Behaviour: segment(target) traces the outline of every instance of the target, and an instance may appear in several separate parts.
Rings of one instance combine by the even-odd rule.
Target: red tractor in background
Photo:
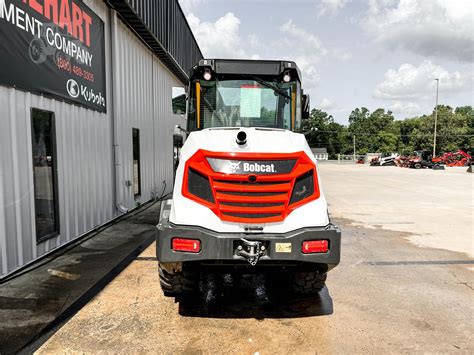
[[[395,164],[400,167],[406,167],[418,169],[425,168],[431,168],[438,169],[443,167],[468,166],[472,163],[472,156],[464,150],[459,150],[456,152],[448,152],[436,157],[432,158],[431,151],[425,150],[419,150],[414,152],[414,154],[409,156],[398,156],[395,160]]]
[[[405,163],[407,167],[418,169],[425,168],[431,168],[433,167],[432,156],[430,151],[424,150],[414,151],[414,155],[408,158]]]
[[[432,160],[433,163],[443,165],[450,167],[459,166],[469,166],[472,161],[472,156],[466,152],[462,150],[458,150],[457,152],[447,152],[440,156],[434,157]]]

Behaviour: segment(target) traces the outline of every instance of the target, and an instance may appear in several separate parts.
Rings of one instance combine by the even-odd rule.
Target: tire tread
[[[307,272],[296,272],[292,275],[291,284],[292,291],[295,293],[304,294],[311,294],[318,293],[324,288],[327,277],[327,273],[319,273],[316,271],[311,271]]]
[[[160,284],[163,291],[164,295],[169,297],[182,295],[194,293],[197,289],[198,282],[196,273],[187,271],[183,271],[171,273],[166,270],[159,264],[159,274]]]

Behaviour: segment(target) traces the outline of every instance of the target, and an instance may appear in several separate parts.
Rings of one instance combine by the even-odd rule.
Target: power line
[[[421,137],[429,135],[433,135],[429,133],[411,134],[399,134],[390,132],[368,133],[358,133],[346,131],[328,131],[318,130],[310,133],[313,133],[311,134],[324,133],[334,133],[345,134],[351,136],[355,135],[358,136],[378,136],[382,134],[390,134],[394,135],[398,137],[414,137],[418,136]],[[474,134],[462,134],[448,133],[444,133],[442,134],[437,134],[438,137],[448,136],[467,137],[474,137]]]

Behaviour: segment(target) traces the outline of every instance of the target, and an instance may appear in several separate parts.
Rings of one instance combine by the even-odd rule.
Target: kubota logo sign
[[[66,84],[66,88],[69,95],[73,98],[78,98],[80,95],[84,101],[94,103],[92,104],[99,105],[105,107],[105,99],[100,92],[96,94],[93,89],[89,88],[85,85],[79,84],[73,79],[69,79]]]
[[[80,89],[78,83],[73,79],[69,79],[67,82],[66,86],[68,94],[73,98],[77,98],[78,97],[80,93]]]

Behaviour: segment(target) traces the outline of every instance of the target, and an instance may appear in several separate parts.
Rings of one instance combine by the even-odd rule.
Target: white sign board
[[[240,117],[253,118],[261,118],[261,89],[259,86],[249,85],[241,85],[240,102]]]

